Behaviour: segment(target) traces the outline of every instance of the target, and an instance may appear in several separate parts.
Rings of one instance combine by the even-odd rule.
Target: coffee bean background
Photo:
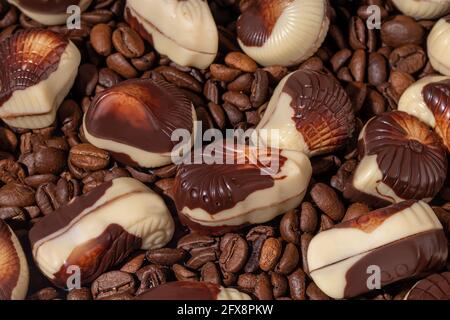
[[[381,0],[350,1],[330,0],[331,25],[326,41],[313,57],[292,68],[273,66],[262,68],[240,51],[236,38],[236,22],[239,12],[236,0],[220,0],[208,1],[219,28],[220,51],[215,63],[205,70],[179,66],[157,52],[123,21],[124,0],[95,0],[82,17],[82,27],[78,30],[69,30],[63,25],[48,28],[69,37],[82,52],[82,63],[74,86],[59,110],[57,120],[51,127],[37,130],[20,130],[0,124],[0,217],[14,229],[26,249],[31,275],[29,299],[46,300],[58,299],[79,300],[97,299],[128,300],[150,288],[175,280],[206,281],[237,288],[257,299],[325,300],[330,299],[311,281],[306,268],[306,250],[313,236],[337,223],[354,218],[371,209],[362,203],[350,203],[342,196],[343,186],[357,165],[356,136],[342,152],[313,159],[313,178],[304,202],[297,208],[266,224],[249,227],[237,233],[230,233],[220,237],[210,237],[191,233],[179,223],[173,241],[165,248],[135,253],[124,263],[103,274],[87,287],[66,292],[53,287],[34,266],[27,240],[27,231],[37,221],[75,198],[116,177],[131,176],[145,183],[163,196],[170,208],[174,208],[171,198],[171,187],[178,168],[174,165],[154,169],[124,167],[114,161],[108,153],[87,143],[80,127],[82,118],[94,96],[101,91],[130,78],[149,78],[166,80],[181,88],[193,103],[204,129],[251,128],[257,125],[278,82],[289,72],[299,69],[311,69],[330,74],[341,82],[351,98],[358,120],[358,131],[371,116],[395,109],[400,96],[409,85],[421,78],[435,73],[428,60],[426,49],[426,38],[435,21],[416,21],[397,12],[389,1]],[[16,8],[0,1],[0,42],[21,29],[44,27],[19,12]],[[413,282],[404,281],[357,298],[383,300],[400,299]],[[437,199],[432,203],[448,234],[450,230],[450,179]],[[368,5],[380,5],[383,20],[380,30],[366,28]]]

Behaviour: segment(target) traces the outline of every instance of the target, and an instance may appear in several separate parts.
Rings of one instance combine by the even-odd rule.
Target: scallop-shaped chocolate
[[[8,124],[15,127],[35,129],[49,126],[55,119],[57,109],[73,85],[81,58],[79,51],[73,43],[60,35],[48,30],[33,29],[19,32],[0,43],[0,60],[3,64],[0,70],[0,117]]]
[[[67,11],[69,7],[75,5],[79,7],[81,11],[86,10],[92,2],[92,0],[7,0],[16,6],[27,16],[40,23],[46,25],[56,25],[65,23],[69,15]]]
[[[405,296],[405,300],[450,300],[450,272],[445,272],[438,274],[433,274],[424,279],[417,282]]]
[[[146,167],[156,167],[171,163],[173,153],[181,147],[177,140],[172,141],[172,135],[176,129],[190,138],[194,131],[194,123],[196,116],[194,108],[191,102],[180,89],[166,81],[146,79],[137,79],[123,82],[98,94],[92,102],[84,118],[83,126],[86,139],[95,146],[110,151],[116,160],[128,165]],[[189,139],[188,143],[192,143],[194,139]]]
[[[288,66],[297,64],[311,57],[321,45],[325,38],[329,27],[329,19],[327,14],[328,4],[327,0],[248,0],[241,4],[242,13],[237,22],[237,30],[238,42],[245,53],[263,66],[278,65]]]
[[[332,77],[315,71],[305,70],[299,70],[290,74],[283,79],[275,90],[263,117],[258,126],[259,136],[266,144],[281,148],[301,151],[311,156],[335,151],[345,146],[354,133],[355,127],[355,116],[351,103],[347,94],[340,84]]]
[[[413,199],[429,201],[437,194],[442,187],[446,178],[447,170],[447,161],[446,152],[440,138],[424,123],[415,117],[400,111],[394,111],[377,116],[371,119],[362,130],[359,142],[359,149],[361,160],[356,169],[351,183],[347,185],[344,195],[355,200],[360,197],[367,202],[372,202],[376,199],[392,203],[396,203],[405,200]]]
[[[21,300],[25,298],[27,293],[29,281],[29,271],[25,255],[19,241],[14,233],[3,220],[0,219],[0,300]]]

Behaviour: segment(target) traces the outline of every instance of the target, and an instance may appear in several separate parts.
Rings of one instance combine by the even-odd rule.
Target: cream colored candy
[[[161,197],[140,182],[132,178],[118,178],[93,190],[89,193],[73,200],[68,205],[53,212],[34,226],[30,232],[30,237],[34,258],[43,274],[60,286],[65,286],[65,272],[59,272],[70,265],[80,266],[82,272],[83,282],[92,281],[96,273],[106,271],[93,269],[97,264],[96,259],[104,259],[103,268],[108,268],[117,263],[132,251],[121,252],[117,250],[132,250],[141,249],[145,250],[163,247],[171,240],[174,230],[174,223],[169,211]],[[136,248],[137,242],[132,238],[141,239],[140,246]],[[96,260],[89,260],[95,252]]]
[[[20,4],[20,0],[8,0],[8,2],[18,7],[25,15],[42,24],[50,26],[55,25],[66,24],[66,22],[72,12],[68,13],[66,9],[64,12],[58,13],[47,13],[34,11],[24,7]],[[80,13],[86,10],[92,2],[92,0],[80,0],[78,6],[80,9]],[[41,2],[45,2],[45,0],[36,0]]]
[[[182,66],[190,66],[205,70],[214,60],[218,51],[218,33],[216,25],[207,2],[203,0],[192,0],[180,1],[176,0],[156,1],[128,0],[125,11],[125,17],[129,24],[140,33],[143,37],[152,42],[156,50],[161,54],[167,55],[170,59]]]
[[[260,64],[264,66],[278,65],[289,66],[297,64],[311,57],[321,45],[327,34],[330,22],[327,13],[327,0],[319,0],[252,0],[246,3],[241,16],[237,22],[238,42],[244,52]]]
[[[439,18],[445,15],[450,12],[450,0],[392,0],[395,6],[403,13],[416,19],[434,19]]]
[[[434,26],[428,36],[427,41],[427,49],[428,55],[430,62],[434,69],[444,75],[450,76],[450,61],[448,58],[450,55],[450,24],[446,18],[441,18]]]

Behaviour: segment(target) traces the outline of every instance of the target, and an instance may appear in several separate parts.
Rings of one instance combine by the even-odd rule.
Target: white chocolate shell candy
[[[218,31],[207,1],[203,0],[173,0],[157,1],[127,0],[125,11],[125,19],[143,38],[152,43],[156,50],[161,54],[167,55],[171,60],[182,66],[190,66],[205,70],[215,60],[218,50]]]
[[[60,35],[48,30],[33,29],[19,32],[0,43],[0,60],[2,64],[0,71],[0,118],[9,125],[15,127],[33,129],[47,127],[54,122],[57,110],[72,86],[76,77],[81,58],[80,52],[74,44]]]
[[[28,290],[29,280],[29,271],[25,255],[19,241],[14,233],[4,221],[0,219],[0,300],[21,300],[25,299]]]
[[[404,14],[419,20],[422,19],[434,19],[439,18],[445,15],[450,12],[450,1],[446,0],[392,0],[395,6]]]
[[[298,70],[286,76],[279,84],[275,90],[263,117],[257,127],[260,139],[269,146],[300,151],[312,156],[335,151],[345,146],[352,136],[355,129],[355,115],[350,101],[345,91],[339,83],[332,77],[315,71],[305,70]]]
[[[308,269],[313,280],[324,293],[336,299],[354,297],[377,288],[376,277],[381,280],[380,286],[384,286],[397,281],[422,275],[439,270],[445,265],[448,253],[447,240],[441,224],[429,205],[421,201],[407,201],[365,214],[355,219],[344,222],[318,234],[312,239],[308,247],[307,256]]]
[[[436,133],[440,136],[448,151],[450,151],[450,77],[446,76],[430,76],[421,79],[412,85],[404,92],[399,101],[398,109],[415,116],[434,129]]]
[[[172,154],[181,148],[189,150],[194,141],[196,113],[192,103],[181,90],[174,85],[165,81],[148,79],[133,79],[121,83],[99,93],[92,102],[84,117],[83,124],[84,133],[87,140],[97,147],[108,150],[117,161],[131,166],[152,167],[157,167],[172,163]],[[172,135],[175,130],[183,130],[188,135],[189,141],[172,141]]]
[[[243,6],[242,13],[237,22],[237,28],[238,42],[244,52],[260,64],[264,66],[278,65],[289,66],[297,64],[311,57],[319,49],[327,34],[330,22],[327,14],[328,4],[327,0],[250,0]]]
[[[448,58],[450,55],[450,17],[448,16],[440,19],[434,26],[428,36],[427,41],[427,51],[430,62],[433,68],[439,72],[444,75],[450,76],[450,61]]]
[[[70,6],[75,5],[79,6],[81,12],[86,10],[92,2],[92,0],[8,0],[8,2],[16,6],[26,15],[36,21],[44,25],[54,25],[65,24],[68,17],[67,8]]]
[[[149,290],[136,297],[136,300],[251,300],[250,296],[233,288],[225,288],[216,284],[199,281],[176,281],[160,285]]]
[[[296,151],[272,149],[263,149],[229,143],[214,149],[215,156],[209,146],[204,149],[200,163],[181,164],[175,180],[172,192],[181,221],[193,230],[208,234],[223,234],[229,231],[239,229],[249,224],[264,223],[283,213],[296,207],[300,204],[306,192],[312,173],[312,168],[309,159],[302,153]]]
[[[360,134],[359,143],[360,162],[357,167],[350,182],[345,187],[344,196],[355,201],[362,201],[376,206],[386,203],[395,203],[411,199],[430,201],[441,189],[445,181],[447,173],[447,160],[445,148],[436,133],[424,123],[415,117],[400,111],[394,111],[377,116],[368,121]]]
[[[29,234],[34,259],[43,274],[51,280],[57,286],[66,287],[67,281],[77,267],[80,272],[82,284],[90,283],[109,268],[119,263],[135,250],[140,249],[144,250],[163,247],[171,240],[174,232],[174,222],[169,211],[161,197],[137,180],[130,178],[119,178],[105,183],[86,194],[73,199],[68,205],[61,207],[45,217],[33,226]]]

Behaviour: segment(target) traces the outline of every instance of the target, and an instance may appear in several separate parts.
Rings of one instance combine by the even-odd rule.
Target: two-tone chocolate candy
[[[172,135],[175,130],[184,130],[194,136],[194,122],[197,117],[192,103],[181,90],[172,84],[161,80],[141,79],[135,79],[126,81],[103,91],[95,97],[85,115],[83,122],[83,128],[86,139],[92,144],[100,148],[110,151],[114,158],[122,163],[133,166],[150,167],[156,167],[171,163],[173,152],[184,147],[184,145],[172,140]],[[192,144],[194,139],[184,143]]]
[[[327,14],[328,6],[328,0],[248,0],[241,3],[241,15],[237,21],[237,32],[238,42],[244,52],[260,64],[264,66],[278,65],[289,66],[297,64],[309,58],[319,49],[327,34],[330,22]]]
[[[354,297],[397,281],[408,278],[424,275],[428,273],[440,270],[445,265],[448,253],[447,240],[440,223],[430,206],[424,202],[411,200],[380,209],[334,226],[333,228],[320,233],[311,240],[307,254],[307,260],[310,276],[323,292],[329,296],[337,299]]]
[[[444,272],[439,274],[433,274],[424,279],[419,281],[409,290],[404,299],[405,300],[450,300],[450,272]]]
[[[250,296],[233,288],[225,288],[216,284],[198,281],[176,281],[160,285],[144,292],[141,295],[137,296],[135,300],[251,300]]]
[[[289,149],[305,152],[309,157],[338,150],[346,145],[353,134],[355,129],[355,116],[348,95],[339,83],[332,77],[315,71],[305,70],[298,70],[286,76],[280,83],[275,90],[263,117],[257,127],[260,139],[268,145],[277,146],[283,149]]]
[[[201,69],[205,69],[215,60],[218,50],[218,33],[216,25],[206,0],[177,0],[155,1],[127,0],[125,11],[125,19],[142,37],[151,43],[159,53],[166,55],[173,61],[182,66],[192,66]]]
[[[419,119],[404,112],[394,111],[377,116],[369,120],[361,132],[359,139],[359,145],[360,161],[344,191],[345,196],[355,201],[362,201],[377,206],[389,203],[395,203],[411,199],[430,201],[440,190],[445,182],[447,171],[447,158],[445,149],[438,135]]]
[[[8,2],[16,6],[27,16],[40,23],[46,25],[52,25],[65,24],[70,13],[67,12],[69,7],[75,5],[79,7],[81,12],[86,10],[92,2],[92,0],[8,0]]]
[[[9,226],[0,218],[0,300],[21,300],[25,299],[28,290],[29,280],[29,272],[26,258],[20,243],[16,236]]]
[[[80,53],[74,44],[60,35],[49,30],[32,29],[25,31],[20,31],[0,43],[0,60],[2,64],[0,71],[0,118],[9,125],[15,127],[33,129],[47,127],[55,121],[57,110],[71,88],[75,80],[81,59]]]
[[[423,78],[412,85],[404,92],[399,101],[398,110],[403,111],[415,116],[434,129],[436,133],[440,136],[448,151],[450,151],[450,77],[444,76],[429,76]]]
[[[434,19],[442,17],[450,12],[450,2],[447,0],[392,0],[392,3],[403,13],[416,19]]]
[[[35,224],[29,234],[34,259],[41,272],[57,286],[65,287],[69,278],[76,273],[81,277],[81,283],[90,283],[109,268],[119,263],[136,249],[149,249],[162,247],[170,241],[174,232],[174,222],[169,211],[161,197],[137,180],[130,178],[118,178],[104,184],[81,196],[73,199],[68,205],[59,208]]]
[[[439,72],[444,75],[450,76],[450,62],[448,58],[450,54],[450,47],[448,44],[450,40],[450,16],[442,17],[438,22],[436,22],[428,36],[427,41],[427,51],[430,62],[433,68]]]
[[[223,147],[215,148],[214,152],[206,150],[212,146],[204,148],[200,163],[181,164],[176,177],[172,192],[176,206],[182,222],[187,225],[193,230],[208,234],[223,234],[229,231],[238,229],[250,224],[264,223],[285,212],[298,206],[303,199],[311,177],[312,169],[309,159],[302,153],[296,151],[272,149],[261,149],[256,147],[225,143]]]

